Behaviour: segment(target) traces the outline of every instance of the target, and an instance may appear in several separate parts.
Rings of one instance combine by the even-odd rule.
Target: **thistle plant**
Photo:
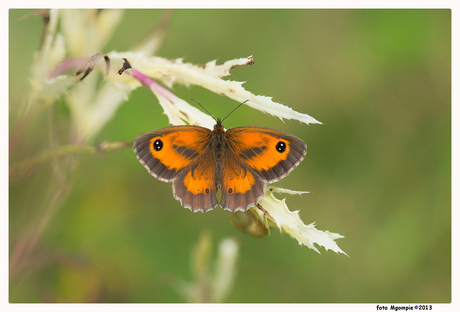
[[[36,53],[30,75],[31,92],[27,105],[17,108],[17,117],[10,135],[10,144],[14,142],[14,137],[19,125],[43,110],[52,108],[58,100],[64,100],[69,110],[70,122],[67,142],[61,142],[57,139],[50,141],[49,147],[33,156],[10,163],[10,177],[18,177],[29,172],[39,163],[48,162],[52,165],[54,178],[50,185],[53,190],[44,202],[44,212],[39,222],[31,225],[29,230],[13,246],[10,261],[10,272],[14,273],[24,267],[43,233],[71,190],[71,176],[78,166],[78,153],[101,154],[122,148],[131,148],[132,142],[105,142],[94,145],[94,139],[114,116],[119,108],[137,88],[146,87],[152,91],[152,99],[156,97],[171,125],[197,125],[212,129],[215,120],[171,91],[174,85],[196,85],[215,93],[220,94],[259,111],[284,120],[297,120],[304,124],[321,124],[316,119],[306,114],[297,112],[285,105],[273,101],[271,97],[254,94],[244,88],[242,82],[224,79],[234,67],[253,65],[255,61],[253,56],[239,58],[219,64],[213,59],[203,66],[188,63],[181,59],[171,60],[154,55],[160,46],[165,35],[165,27],[169,18],[168,12],[157,28],[142,42],[128,51],[103,53],[101,50],[123,17],[123,10],[52,10],[40,12],[47,17],[41,47]],[[287,208],[286,199],[279,200],[274,194],[300,195],[308,192],[287,190],[279,187],[270,186],[258,205],[245,212],[231,214],[232,222],[240,229],[254,236],[264,236],[272,228],[276,228],[296,239],[299,243],[319,252],[317,245],[344,254],[334,241],[342,235],[316,229],[313,223],[307,225],[302,222],[297,211],[292,212]],[[215,300],[220,301],[224,295],[217,293]],[[190,217],[200,218],[198,213]],[[131,65],[124,67],[127,61]],[[95,73],[101,72],[102,76]]]

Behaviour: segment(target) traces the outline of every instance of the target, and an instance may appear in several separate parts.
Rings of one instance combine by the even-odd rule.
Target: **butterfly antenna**
[[[214,118],[214,116],[208,111],[207,110],[204,106],[194,99],[192,98],[190,99],[194,101],[201,106],[216,122],[216,118]]]
[[[230,112],[226,117],[222,119],[222,122],[231,114],[242,105],[249,101],[250,100],[245,100],[245,101],[241,103]]]

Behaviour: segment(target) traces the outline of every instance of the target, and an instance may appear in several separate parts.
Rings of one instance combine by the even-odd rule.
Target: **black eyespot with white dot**
[[[279,141],[276,145],[276,150],[280,153],[284,153],[286,151],[286,147],[287,147],[285,142],[281,141]]]
[[[159,151],[163,148],[163,144],[162,140],[158,139],[153,143],[153,147],[155,151]]]
[[[228,192],[230,195],[233,191],[233,189],[231,188],[230,189],[229,187]]]
[[[210,192],[209,188],[206,188],[205,190],[206,194],[209,194]]]

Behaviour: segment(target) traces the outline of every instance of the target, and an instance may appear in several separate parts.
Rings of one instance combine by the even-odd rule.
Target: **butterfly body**
[[[173,183],[173,189],[174,197],[180,201],[182,206],[195,211],[206,211],[214,208],[218,205],[225,209],[232,211],[244,211],[253,206],[264,196],[266,183],[278,181],[285,176],[300,163],[307,151],[305,143],[299,138],[273,129],[257,127],[239,127],[225,130],[218,118],[213,130],[197,126],[173,126],[160,129],[140,135],[134,140],[134,150],[138,159],[153,176],[160,180]],[[221,201],[217,200],[217,191],[221,189]]]

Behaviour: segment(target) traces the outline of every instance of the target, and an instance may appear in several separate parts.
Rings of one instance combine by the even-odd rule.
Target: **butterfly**
[[[220,119],[216,119],[213,130],[199,126],[189,125],[166,127],[143,134],[137,137],[134,142],[134,151],[138,159],[151,175],[162,181],[173,183],[173,193],[175,198],[180,201],[182,206],[194,212],[199,211],[205,212],[219,205],[224,209],[232,211],[245,211],[256,204],[265,194],[266,184],[277,181],[288,175],[303,159],[307,151],[306,143],[295,136],[279,131],[268,128],[258,127],[239,127],[225,130]],[[219,188],[221,192],[221,197],[219,202],[217,195]]]

